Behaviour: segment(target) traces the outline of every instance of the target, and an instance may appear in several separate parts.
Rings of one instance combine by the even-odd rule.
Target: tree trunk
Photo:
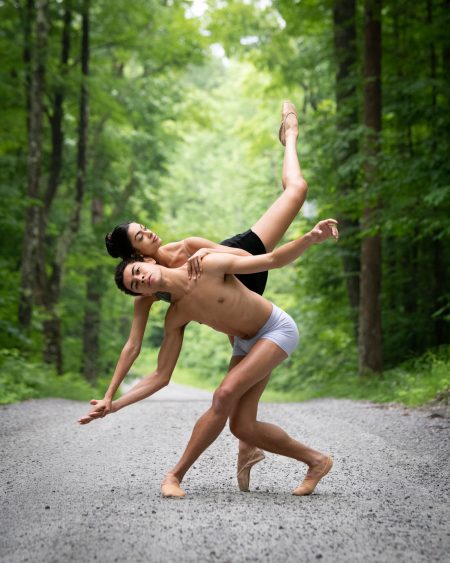
[[[50,167],[46,191],[42,198],[43,202],[41,207],[39,233],[37,244],[38,248],[35,277],[36,283],[36,296],[39,302],[46,306],[51,300],[47,294],[50,290],[48,286],[49,282],[46,267],[45,243],[47,232],[48,218],[52,203],[59,186],[63,162],[64,132],[63,128],[65,83],[67,72],[70,48],[70,34],[72,14],[70,7],[70,0],[66,0],[63,19],[63,28],[61,42],[60,69],[59,67],[60,81],[54,92],[53,98],[52,111],[49,117],[51,133],[51,143],[52,149],[50,159]]]
[[[61,82],[54,94],[52,112],[50,118],[52,149],[48,182],[41,209],[39,234],[37,242],[38,246],[38,258],[36,266],[36,274],[37,294],[46,311],[46,318],[43,324],[43,330],[45,338],[45,346],[43,354],[44,361],[55,365],[58,373],[62,373],[63,365],[62,351],[60,346],[61,338],[61,330],[60,321],[56,313],[56,304],[58,303],[60,294],[61,270],[62,265],[53,265],[51,277],[47,277],[44,245],[47,229],[48,215],[59,185],[63,159],[64,133],[63,128],[64,106],[64,79],[66,75],[70,49],[71,10],[70,10],[69,0],[65,4],[65,9],[63,19],[63,29],[61,43],[61,51],[60,68]]]
[[[85,190],[87,153],[88,117],[88,90],[87,79],[89,72],[89,0],[84,0],[82,10],[82,37],[81,44],[82,82],[80,90],[80,112],[78,132],[77,165],[76,183],[73,209],[64,233],[59,237],[52,267],[52,284],[47,284],[48,290],[45,301],[48,318],[44,324],[45,344],[44,358],[57,366],[58,373],[62,373],[63,366],[62,361],[61,339],[60,320],[56,309],[56,305],[59,299],[63,267],[74,238],[79,228],[81,209]]]
[[[32,58],[31,54],[32,44],[32,24],[34,16],[34,0],[26,0],[23,18],[24,45],[23,54],[23,60],[25,72],[25,88],[26,110],[26,117],[27,133],[29,136],[30,130],[31,102],[31,88],[32,84],[31,77],[31,64]]]
[[[26,213],[21,262],[20,298],[18,316],[21,327],[26,330],[30,327],[35,286],[34,282],[35,274],[35,267],[38,256],[38,244],[41,208],[37,202],[40,195],[40,180],[43,151],[43,104],[48,37],[48,1],[41,0],[36,2],[36,36],[34,48],[30,50],[33,55],[30,59],[31,70],[29,75],[30,79],[30,92],[26,102],[29,106],[28,129],[27,193],[28,205]],[[24,58],[30,55],[25,46]],[[26,12],[26,18],[31,16],[31,9]]]
[[[61,343],[61,324],[59,316],[56,311],[56,307],[59,301],[62,273],[62,269],[60,264],[54,264],[51,277],[47,280],[46,287],[46,291],[44,295],[44,304],[47,316],[43,324],[43,328],[45,340],[45,345],[43,358],[46,363],[55,365],[58,374],[62,374],[63,370],[63,357]]]
[[[382,371],[381,305],[380,301],[381,279],[381,238],[377,228],[377,215],[381,203],[376,196],[366,200],[361,220],[363,234],[361,249],[360,308],[359,315],[359,371],[361,375]],[[366,160],[364,168],[366,192],[370,193],[370,189],[376,182],[378,174],[377,165],[377,157],[379,153],[379,134],[381,130],[381,0],[365,0],[364,79],[364,123],[368,130],[366,146]]]
[[[89,383],[95,384],[97,378],[100,347],[101,301],[102,293],[99,281],[101,277],[101,270],[98,266],[87,271],[86,300],[83,336],[83,375]],[[98,225],[102,223],[103,217],[103,202],[98,198],[94,198],[92,202],[91,222],[94,232]]]
[[[70,35],[72,14],[68,0],[66,1],[63,19],[63,27],[61,47],[60,73],[60,84],[56,89],[54,94],[53,111],[50,120],[52,139],[52,152],[50,166],[50,172],[44,202],[46,212],[48,213],[59,185],[62,166],[64,139],[63,123],[64,111],[64,92],[65,86],[64,79],[66,78],[70,49]]]
[[[433,258],[433,281],[432,292],[433,312],[435,315],[431,317],[434,321],[434,344],[440,345],[445,343],[445,322],[441,313],[435,313],[441,310],[445,304],[445,289],[444,285],[445,275],[445,269],[443,263],[442,240],[434,238],[431,243]],[[436,90],[437,66],[437,60],[435,42],[431,39],[429,48],[431,88],[431,105],[432,109],[431,130],[431,144],[433,155],[437,149],[436,141],[439,137],[435,125],[437,117],[437,94]],[[432,0],[427,0],[427,23],[430,29],[429,32],[431,38],[433,37],[433,7]]]
[[[356,0],[334,0],[333,16],[334,20],[334,37],[335,57],[337,66],[336,70],[335,87],[338,137],[343,139],[339,150],[336,155],[337,189],[343,200],[356,189],[356,172],[351,172],[344,175],[340,174],[340,168],[346,164],[351,157],[358,153],[358,143],[354,137],[349,143],[345,137],[358,122],[358,116],[356,96],[356,86],[354,75],[357,63],[356,32],[355,20],[356,14]],[[349,301],[353,314],[356,336],[358,331],[359,279],[360,262],[359,257],[359,244],[356,239],[359,229],[358,221],[352,218],[348,209],[342,208],[338,215],[340,230],[342,234],[342,241],[340,245]]]

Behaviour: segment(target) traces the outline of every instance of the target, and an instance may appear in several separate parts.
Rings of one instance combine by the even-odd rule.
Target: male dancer
[[[191,438],[183,455],[177,464],[166,476],[162,484],[163,496],[180,497],[186,495],[179,485],[185,474],[200,455],[218,436],[230,417],[230,429],[235,436],[249,444],[271,452],[290,457],[306,463],[309,467],[306,477],[293,494],[301,496],[311,494],[320,479],[328,473],[332,466],[331,458],[291,438],[280,427],[256,421],[257,405],[273,369],[292,353],[298,342],[298,330],[291,317],[261,296],[249,290],[233,276],[283,267],[292,262],[313,244],[322,242],[331,237],[338,238],[337,223],[333,218],[319,222],[308,234],[267,254],[244,257],[224,253],[207,255],[202,262],[202,274],[200,278],[189,278],[187,265],[172,269],[139,261],[123,261],[116,270],[116,284],[125,292],[134,295],[147,295],[161,291],[170,295],[171,304],[166,315],[164,339],[159,353],[157,369],[111,405],[110,413],[149,396],[168,384],[181,350],[184,330],[189,321],[197,321],[234,337],[233,357],[237,360],[214,394],[212,405],[195,424]],[[104,415],[105,401],[98,401],[89,414],[79,420],[82,425]]]

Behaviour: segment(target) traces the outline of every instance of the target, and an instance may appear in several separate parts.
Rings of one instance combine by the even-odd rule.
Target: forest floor
[[[11,562],[111,561],[158,562],[328,561],[339,562],[444,561],[450,551],[449,510],[450,474],[450,421],[432,409],[409,409],[396,405],[381,405],[360,401],[323,399],[297,403],[260,405],[259,418],[282,425],[294,437],[334,456],[335,467],[310,497],[294,497],[290,493],[304,475],[305,465],[269,454],[252,472],[251,493],[238,492],[235,479],[237,442],[227,429],[197,463],[185,479],[186,499],[162,499],[158,488],[163,474],[175,463],[187,441],[195,420],[209,405],[210,393],[172,385],[157,396],[81,428],[75,420],[87,411],[87,404],[59,399],[34,400],[0,407],[1,473],[4,490],[1,499],[0,560]]]

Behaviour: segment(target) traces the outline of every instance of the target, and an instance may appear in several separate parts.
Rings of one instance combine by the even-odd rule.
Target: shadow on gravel
[[[332,499],[345,496],[344,493],[327,492],[315,493],[311,495],[301,497],[296,496],[289,492],[263,491],[251,492],[243,492],[237,491],[233,493],[222,491],[211,491],[211,489],[190,489],[186,488],[186,497],[179,499],[163,499],[168,502],[187,502],[191,501],[220,502],[224,501],[241,506],[246,501],[250,503],[256,501],[266,502],[268,498],[272,501],[281,500],[283,503],[288,502],[330,502]]]

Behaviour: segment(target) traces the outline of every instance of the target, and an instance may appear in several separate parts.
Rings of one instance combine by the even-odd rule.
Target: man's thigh
[[[226,389],[232,394],[235,399],[239,399],[251,388],[266,378],[268,374],[287,357],[286,352],[273,342],[263,338],[257,342],[246,356],[233,357],[230,363],[230,369],[219,388]]]

